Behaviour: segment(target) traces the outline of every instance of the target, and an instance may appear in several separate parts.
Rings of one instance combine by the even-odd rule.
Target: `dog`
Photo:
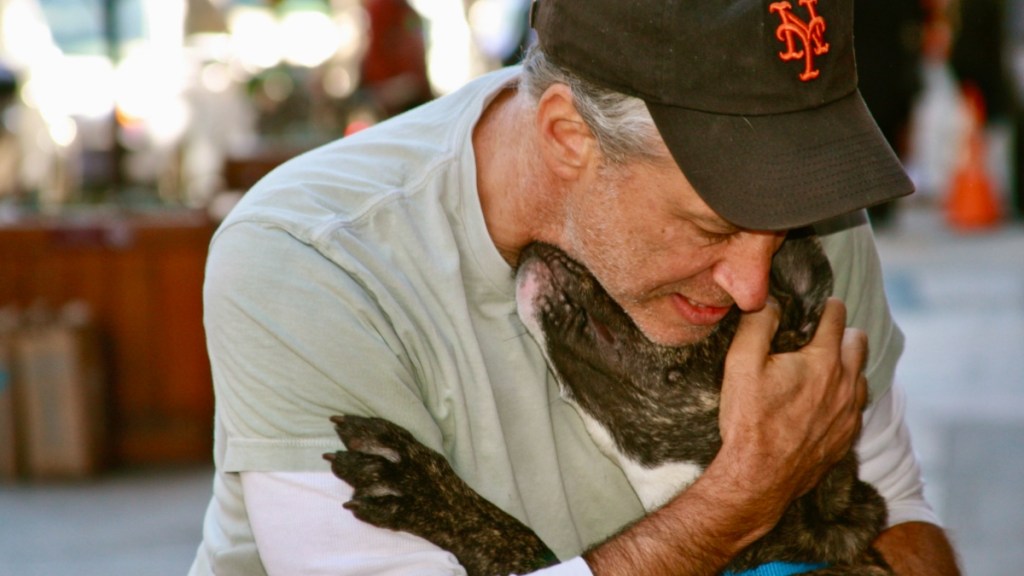
[[[718,407],[726,353],[739,321],[739,310],[732,310],[709,337],[692,345],[668,347],[650,342],[584,267],[554,246],[535,242],[522,252],[516,274],[518,310],[525,326],[542,347],[558,381],[562,398],[576,409],[597,446],[619,464],[648,511],[654,510],[691,484],[710,463],[721,446],[718,424]],[[344,505],[359,519],[380,527],[414,533],[453,553],[471,576],[524,574],[558,562],[554,555],[533,531],[477,494],[457,476],[442,456],[419,443],[405,430],[387,420],[347,415],[333,417],[335,428],[348,450],[325,454],[335,475],[354,487],[354,497]],[[810,492],[792,502],[774,529],[733,558],[724,574],[740,574],[764,566],[788,566],[788,574],[880,576],[893,574],[872,543],[886,525],[886,502],[872,486],[858,479],[858,462],[852,449]],[[832,270],[817,237],[807,231],[790,233],[773,259],[769,290],[781,307],[781,323],[772,343],[773,354],[797,350],[812,338],[832,287]]]

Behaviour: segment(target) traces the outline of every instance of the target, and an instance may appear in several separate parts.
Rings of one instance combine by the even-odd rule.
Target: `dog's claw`
[[[376,526],[416,534],[453,553],[471,576],[491,576],[496,574],[527,573],[557,562],[555,556],[530,529],[480,496],[460,479],[443,456],[420,443],[406,430],[384,419],[349,415],[330,417],[347,450],[323,454],[334,474],[353,487],[353,498],[343,505],[359,519]],[[496,534],[501,538],[497,542],[489,540]]]

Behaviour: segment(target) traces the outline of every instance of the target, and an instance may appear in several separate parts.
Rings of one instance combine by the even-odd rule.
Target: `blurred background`
[[[51,574],[184,574],[201,536],[202,514],[210,494],[213,400],[201,320],[201,286],[207,245],[217,224],[252,184],[279,163],[303,151],[352,133],[448,92],[480,74],[516,62],[531,39],[526,21],[529,0],[0,0],[0,576]],[[856,41],[861,91],[877,121],[919,188],[915,196],[871,210],[894,314],[909,339],[898,377],[910,394],[908,417],[925,470],[929,495],[957,542],[967,574],[1008,575],[1024,562],[1024,499],[1017,488],[1024,471],[1024,223],[1024,0],[857,0]]]
[[[3,173],[4,215],[9,219],[26,210],[51,214],[88,205],[108,204],[131,208],[158,206],[207,207],[219,191],[248,188],[260,167],[244,163],[272,163],[455,89],[470,78],[513,58],[525,34],[525,4],[514,0],[479,0],[467,3],[433,0],[3,0],[0,4],[0,61],[4,91],[4,126],[12,139],[10,164]]]

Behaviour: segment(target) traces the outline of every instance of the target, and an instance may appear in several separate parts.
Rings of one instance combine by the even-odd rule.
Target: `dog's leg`
[[[379,527],[416,534],[453,553],[470,576],[505,576],[512,573],[527,573],[559,562],[554,554],[529,528],[476,493],[457,476],[443,456],[421,444],[406,430],[384,419],[353,416],[336,416],[331,419],[347,450],[323,455],[331,462],[332,472],[355,489],[353,498],[343,505],[359,519]]]
[[[879,552],[872,547],[867,550],[854,563],[836,565],[806,573],[804,576],[893,576],[894,572]]]

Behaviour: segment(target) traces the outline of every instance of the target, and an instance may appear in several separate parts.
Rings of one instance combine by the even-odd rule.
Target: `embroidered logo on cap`
[[[783,0],[769,5],[769,12],[778,14],[782,23],[776,28],[776,38],[786,44],[786,50],[778,53],[781,60],[787,61],[804,58],[804,70],[798,77],[803,81],[809,81],[819,76],[820,70],[814,68],[813,57],[825,54],[829,51],[829,44],[824,41],[824,34],[826,27],[826,21],[816,13],[815,6],[818,0],[798,0],[798,4],[807,8],[809,18],[806,22],[799,18],[792,12],[793,6],[789,0]],[[802,49],[798,49],[796,39],[802,43]]]

